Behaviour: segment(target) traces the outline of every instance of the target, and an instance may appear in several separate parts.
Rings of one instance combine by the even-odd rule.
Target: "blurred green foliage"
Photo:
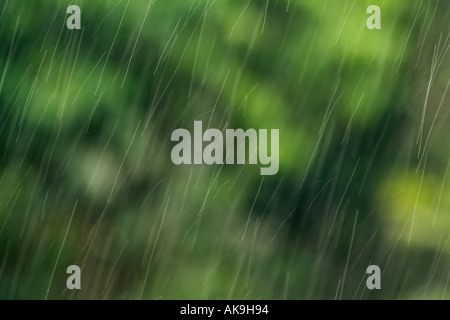
[[[450,192],[447,173],[450,156],[448,94],[449,5],[447,1],[402,1],[188,0],[23,1],[11,0],[0,3],[0,298],[175,299],[442,298],[449,298],[450,252]],[[179,127],[191,129],[194,120],[202,120],[217,128],[280,128],[280,173],[262,178],[258,166],[174,166],[170,159],[170,132]],[[382,268],[382,291],[365,290],[365,269],[373,263]],[[82,291],[67,291],[65,268],[73,263],[82,267]],[[76,4],[82,8],[82,30],[68,30],[65,26],[67,5]],[[381,7],[382,30],[366,29],[366,7],[374,3]]]

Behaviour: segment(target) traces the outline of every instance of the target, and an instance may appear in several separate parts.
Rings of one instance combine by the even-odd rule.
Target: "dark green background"
[[[449,79],[450,10],[448,1],[278,0],[164,0],[100,1],[73,1],[81,7],[82,30],[68,30],[65,25],[68,1],[41,0],[37,1],[2,0],[0,12],[0,298],[7,299],[95,299],[311,299],[449,298],[450,256],[450,188],[446,174],[450,159],[448,83]],[[175,166],[171,161],[171,132],[177,128],[193,129],[193,120],[210,121],[213,128],[280,129],[280,169],[277,175],[260,177],[259,165]],[[73,264],[82,267],[82,291],[66,290],[66,267]],[[382,269],[382,289],[370,291],[365,287],[366,269],[372,263]],[[368,30],[366,8],[372,4],[380,5],[382,30]]]

